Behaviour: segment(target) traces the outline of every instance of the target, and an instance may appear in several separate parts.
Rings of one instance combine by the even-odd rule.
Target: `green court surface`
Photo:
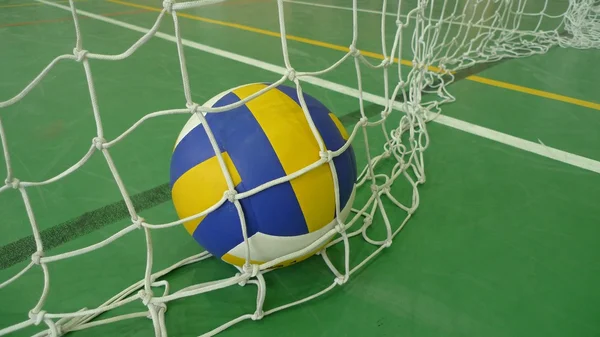
[[[579,161],[570,164],[436,122],[428,124],[431,143],[425,154],[427,182],[420,187],[421,206],[391,246],[343,286],[320,298],[255,322],[247,320],[223,332],[221,336],[266,336],[268,332],[280,336],[409,336],[413,337],[504,336],[600,336],[600,131],[599,51],[555,48],[546,54],[506,60],[450,85],[457,101],[443,106],[443,115],[495,131],[587,158],[588,169]],[[85,75],[80,62],[60,62],[33,91],[18,103],[0,110],[15,177],[25,181],[42,181],[67,169],[87,152],[96,133]],[[102,155],[97,153],[80,169],[56,183],[28,189],[37,222],[47,244],[45,253],[53,255],[88,246],[109,237],[131,223],[121,196]],[[113,62],[92,60],[91,64],[106,139],[114,139],[147,113],[185,106],[176,46],[170,41],[154,37],[128,59]],[[28,0],[0,0],[0,102],[15,96],[57,55],[71,53],[76,39],[69,10]],[[96,306],[143,277],[146,259],[144,231],[135,231],[99,250],[48,265],[51,285],[45,308],[48,312],[70,312]],[[175,140],[188,115],[172,115],[149,120],[109,151],[140,214],[154,225],[177,219],[168,188],[169,162]],[[283,65],[275,0],[236,0],[187,11],[178,19],[185,39],[277,66]],[[311,71],[325,68],[341,57],[352,38],[352,14],[349,1],[327,0],[318,4],[286,0],[285,9],[291,62],[296,70]],[[169,302],[166,319],[169,336],[197,336],[255,308],[256,288],[247,284]],[[281,76],[260,67],[189,47],[185,49],[194,102],[203,102],[223,91],[247,82],[277,81]],[[20,194],[15,190],[0,192],[0,283],[10,278],[27,265],[34,250],[31,227]],[[327,287],[334,278],[319,256],[290,267],[268,273],[266,309],[299,299]],[[27,319],[27,313],[39,299],[43,284],[43,272],[36,266],[12,284],[0,290],[0,329]],[[160,1],[141,0],[121,1],[88,0],[76,2],[79,9],[130,25],[151,28],[161,7]],[[143,34],[107,21],[81,16],[84,49],[103,54],[122,53]],[[203,250],[181,227],[152,231],[156,271]],[[180,269],[168,276],[172,289],[231,276],[236,270],[215,258]],[[303,84],[304,90],[326,104],[350,131],[359,116],[357,99],[313,85]],[[154,332],[151,321],[143,317],[71,333],[75,336],[151,336]],[[366,11],[359,13],[361,50],[380,53],[380,16]],[[322,78],[356,88],[356,73],[350,61]],[[381,93],[381,71],[363,70],[362,78],[365,92]],[[352,238],[352,262],[359,261],[375,249]],[[105,316],[145,310],[138,300]],[[15,336],[30,336],[45,328],[44,324],[16,332]],[[361,0],[358,7],[378,11],[380,2]],[[158,31],[173,35],[172,19],[166,18]],[[365,102],[366,112],[379,114],[381,107]],[[389,16],[388,42],[393,39],[394,16]],[[343,252],[339,247],[331,250],[334,261],[341,261]],[[389,213],[391,220],[403,221],[404,212]],[[559,13],[565,1],[551,2]],[[3,156],[0,177],[7,176]],[[359,164],[366,163],[358,144]],[[375,138],[373,148],[384,140]]]

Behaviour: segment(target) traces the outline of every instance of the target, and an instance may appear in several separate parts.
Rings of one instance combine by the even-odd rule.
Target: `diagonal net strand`
[[[171,301],[237,285],[251,284],[257,287],[256,309],[205,332],[202,336],[212,336],[244,320],[256,320],[314,299],[348,282],[352,275],[391,244],[420,205],[419,186],[426,181],[424,154],[429,144],[428,122],[441,113],[441,106],[456,99],[447,91],[457,71],[482,63],[543,53],[555,46],[566,48],[600,48],[600,4],[595,0],[570,0],[557,12],[552,12],[551,0],[532,2],[512,0],[467,0],[463,2],[444,0],[418,0],[415,6],[398,0],[396,14],[388,13],[388,0],[381,0],[381,51],[383,58],[380,64],[371,63],[359,50],[358,0],[352,0],[352,38],[346,53],[325,69],[314,71],[300,71],[293,67],[288,53],[284,0],[276,1],[283,64],[286,71],[279,80],[247,98],[225,106],[209,108],[193,102],[178,16],[178,11],[216,4],[223,0],[200,0],[174,3],[166,0],[152,27],[125,51],[114,55],[89,52],[85,49],[74,1],[68,0],[75,31],[74,53],[57,56],[20,92],[0,103],[0,109],[23,100],[59,62],[73,61],[81,63],[85,73],[96,129],[90,148],[79,160],[57,175],[38,182],[20,181],[11,166],[9,143],[0,111],[0,139],[7,170],[5,185],[0,188],[0,194],[16,190],[24,203],[37,250],[27,265],[10,278],[0,283],[0,289],[9,286],[33,268],[41,267],[44,280],[39,300],[22,322],[0,329],[0,336],[32,326],[45,324],[46,328],[34,336],[60,336],[66,333],[130,319],[151,318],[156,337],[167,337],[166,318],[167,305]],[[228,187],[220,200],[203,211],[187,218],[163,224],[151,224],[139,216],[109,151],[148,120],[174,114],[194,114],[201,119]],[[366,162],[355,185],[370,196],[364,203],[353,205],[352,215],[345,223],[338,219],[336,225],[315,242],[298,251],[262,264],[253,264],[244,214],[240,201],[268,188],[287,182],[323,165],[328,165],[334,182],[336,215],[341,213],[337,170],[333,159],[345,152],[351,144],[362,140]],[[297,171],[242,193],[237,192],[204,114],[231,111],[287,81],[295,85],[304,115],[319,147],[319,160]],[[97,151],[102,154],[131,217],[131,223],[103,241],[61,254],[47,256],[28,194],[29,187],[56,183],[82,167]],[[168,13],[173,20],[185,106],[148,113],[114,140],[107,141],[104,137],[100,106],[96,93],[90,60],[119,61],[128,58],[157,34]],[[193,255],[159,271],[153,272],[152,230],[173,227],[211,213],[226,202],[234,203],[238,213],[246,251],[245,264],[231,277],[192,285],[173,291],[164,277],[176,269],[211,258],[208,252]],[[146,263],[144,275],[140,280],[96,307],[70,312],[49,312],[44,309],[50,286],[49,263],[84,255],[105,247],[136,230],[143,230],[146,247]],[[352,62],[356,73],[357,103],[360,115],[345,145],[335,151],[328,150],[320,137],[304,99],[302,84],[305,80],[332,72],[345,62]],[[304,255],[324,245],[319,254],[334,277],[330,285],[300,300],[264,310],[267,286],[263,275],[282,262]],[[381,114],[374,119],[365,114],[364,97],[373,95],[363,91],[362,71],[382,71]],[[377,249],[355,265],[350,265],[351,248],[349,239],[358,236]],[[148,310],[97,320],[99,315],[139,300]],[[341,270],[330,260],[327,249],[342,243],[344,260]],[[410,186],[410,203],[400,202],[401,195],[391,188],[401,178]],[[374,225],[385,229],[385,239],[371,237],[369,233]],[[403,219],[391,219],[388,215],[394,207],[407,213]],[[384,144],[375,150],[373,145],[374,134],[383,135]],[[395,29],[390,33],[387,16],[394,16]],[[399,116],[397,123],[392,121],[391,116]],[[379,215],[382,220],[377,223],[373,220]],[[402,60],[408,54],[411,61]]]

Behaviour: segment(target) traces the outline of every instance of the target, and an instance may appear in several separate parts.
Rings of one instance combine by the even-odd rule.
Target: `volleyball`
[[[280,85],[233,109],[221,113],[203,113],[238,194],[246,192],[273,180],[284,177],[318,161],[320,157],[319,145],[300,104],[295,87]],[[273,186],[240,200],[246,225],[252,263],[261,264],[305,248],[320,238],[337,224],[334,178],[328,162],[291,180]],[[170,164],[170,184],[173,203],[179,218],[183,219],[199,213],[218,203],[228,189],[225,177],[200,117],[194,114],[183,127],[176,141]],[[239,266],[246,262],[246,249],[239,215],[234,203],[227,201],[205,216],[182,223],[184,227],[200,246],[223,261]],[[349,136],[339,119],[320,102],[307,94],[303,94],[311,118],[327,150],[336,151],[345,144]],[[340,205],[340,221],[346,221],[354,198],[357,173],[355,154],[351,146],[332,160],[337,174]],[[267,87],[270,84],[256,83],[239,86],[221,93],[205,103],[205,107],[219,107],[238,102]],[[276,267],[286,266],[306,259],[320,250],[325,243],[307,254],[281,262]]]

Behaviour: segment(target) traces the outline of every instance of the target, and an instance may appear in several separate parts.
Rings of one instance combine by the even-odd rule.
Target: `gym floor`
[[[443,106],[443,115],[462,122],[453,128],[443,122],[429,123],[431,144],[425,155],[427,182],[420,187],[421,207],[391,246],[347,283],[315,301],[272,315],[259,322],[245,321],[223,332],[221,336],[264,336],[267,332],[289,336],[545,336],[600,336],[600,206],[600,86],[599,50],[580,50],[555,47],[546,54],[504,61],[454,83],[449,90],[458,100]],[[26,181],[42,181],[63,171],[86,153],[96,132],[85,76],[80,63],[69,61],[59,63],[36,88],[18,103],[0,110],[15,176]],[[185,52],[195,102],[203,102],[219,92],[247,82],[274,81],[280,78],[260,64],[282,65],[276,4],[274,0],[234,0],[184,12],[179,19],[184,39],[219,49],[212,54],[189,46]],[[98,152],[83,167],[59,182],[29,189],[29,195],[49,256],[100,242],[131,223],[104,158]],[[155,37],[124,61],[91,61],[106,139],[113,139],[147,113],[184,106],[176,44]],[[47,4],[30,0],[0,0],[0,102],[15,96],[57,55],[71,53],[76,39],[66,0]],[[49,312],[69,312],[96,306],[143,277],[146,256],[143,231],[136,231],[95,252],[49,264],[51,287],[45,310]],[[152,118],[110,151],[117,168],[141,215],[153,223],[169,222],[176,218],[167,187],[170,153],[187,115]],[[329,0],[314,3],[286,0],[285,7],[291,62],[297,70],[320,70],[340,58],[351,41],[352,17],[349,1]],[[158,0],[79,0],[76,8],[111,20],[81,14],[84,49],[105,54],[121,53],[142,35],[131,26],[150,28],[162,6]],[[237,316],[254,311],[255,288],[234,287],[171,302],[166,317],[169,336],[197,336]],[[25,208],[18,191],[0,192],[0,283],[24,269],[35,249]],[[309,295],[329,285],[334,277],[318,257],[267,275],[267,309]],[[27,312],[37,303],[43,284],[43,274],[37,266],[0,292],[0,329],[27,319]],[[176,227],[153,233],[156,271],[202,250],[182,228]],[[380,50],[380,28],[379,1],[359,0],[359,48],[371,52],[374,63]],[[175,271],[168,279],[173,289],[233,275],[232,267],[213,259]],[[357,118],[357,99],[306,83],[303,88],[333,110],[350,130]],[[154,330],[149,320],[140,318],[72,333],[76,336],[150,336]],[[357,86],[353,63],[347,62],[322,78],[350,87]],[[381,71],[363,70],[364,91],[381,93]],[[372,252],[372,246],[355,244],[352,251],[354,261]],[[137,301],[115,311],[111,315],[145,309]],[[222,56],[225,51],[253,59],[246,63]],[[174,33],[170,17],[158,29],[169,36]],[[33,335],[44,325],[19,331],[14,336]],[[531,143],[548,147],[548,153],[531,153]],[[6,176],[5,159],[1,156],[0,176]],[[366,102],[366,110],[378,112],[381,108]],[[550,149],[566,151],[556,160]],[[393,36],[394,21],[390,15],[388,33]],[[400,212],[389,217],[401,221],[405,215]]]

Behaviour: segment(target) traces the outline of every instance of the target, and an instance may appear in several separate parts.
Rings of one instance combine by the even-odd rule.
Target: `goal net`
[[[256,320],[316,298],[351,280],[352,275],[391,244],[419,206],[419,186],[426,181],[424,153],[430,143],[426,124],[440,115],[443,104],[456,100],[450,93],[450,86],[458,75],[481,64],[547,52],[551,47],[576,48],[600,48],[600,4],[594,0],[401,0],[397,3],[380,2],[381,35],[368,37],[373,40],[381,40],[381,54],[361,52],[359,13],[366,10],[358,8],[356,0],[347,3],[352,10],[352,28],[347,50],[338,61],[317,72],[295,68],[289,57],[286,32],[285,0],[278,0],[272,4],[278,11],[282,58],[282,65],[268,70],[280,74],[280,79],[265,89],[237,103],[217,108],[204,106],[193,101],[183,39],[178,14],[192,8],[215,5],[221,0],[202,0],[183,2],[164,1],[154,24],[123,53],[115,55],[103,54],[101,50],[87,50],[85,39],[80,30],[79,18],[85,16],[95,19],[94,14],[77,10],[73,0],[67,6],[42,0],[37,0],[47,5],[70,10],[76,34],[72,54],[58,55],[24,88],[12,97],[0,97],[0,108],[15,104],[28,95],[59,62],[79,62],[84,69],[97,131],[87,152],[62,173],[42,181],[29,181],[24,173],[12,171],[10,142],[2,124],[2,109],[0,109],[0,136],[7,170],[6,184],[0,188],[0,193],[10,193],[23,201],[32,230],[36,248],[30,262],[9,279],[1,280],[0,288],[17,287],[20,277],[37,267],[43,272],[43,284],[39,301],[29,312],[24,312],[22,321],[0,328],[0,336],[35,325],[41,330],[36,336],[60,336],[69,332],[130,319],[151,318],[156,336],[167,336],[166,311],[171,302],[228,287],[256,285],[256,310],[223,322],[215,322],[214,330],[197,332],[210,337],[244,320]],[[292,84],[296,89],[309,124],[314,126],[302,97],[304,82],[353,97],[361,114],[352,128],[346,145],[335,151],[328,150],[316,136],[320,147],[319,160],[303,169],[260,186],[249,193],[239,194],[231,184],[219,202],[194,216],[162,224],[140,217],[128,192],[127,184],[118,173],[119,163],[111,158],[111,149],[122,142],[142,124],[151,119],[177,114],[196,114],[203,122],[206,114],[228,111],[284,83]],[[296,252],[262,264],[252,264],[249,248],[246,255],[246,264],[229,277],[172,290],[167,279],[168,274],[182,266],[199,263],[212,257],[207,251],[179,261],[162,270],[156,270],[152,259],[158,252],[153,250],[152,236],[161,236],[160,231],[206,215],[225,203],[233,203],[240,212],[240,223],[245,233],[245,224],[240,200],[260,191],[294,179],[320,166],[328,166],[335,178],[336,171],[333,159],[358,142],[365,159],[356,183],[360,197],[352,206],[351,215],[343,223],[340,219],[333,228],[312,244]],[[29,197],[31,187],[55,184],[79,169],[94,156],[102,156],[107,164],[129,212],[131,223],[105,240],[67,252],[51,255],[46,251]],[[145,116],[116,138],[106,140],[94,83],[93,62],[125,60],[159,33],[159,26],[174,25],[174,47],[178,51],[184,100],[179,108],[153,112]],[[45,307],[52,278],[48,271],[48,264],[93,253],[137,230],[144,231],[147,251],[145,273],[136,284],[123,284],[123,290],[103,303],[90,303],[86,308],[72,312],[52,312]],[[267,285],[263,274],[280,272],[272,267],[283,261],[304,255],[326,244],[318,254],[332,274],[332,284],[299,300],[275,307],[265,305]],[[342,63],[353,63],[357,81],[342,85],[322,79],[326,73],[335,72]],[[380,92],[371,93],[363,90],[361,73],[372,69],[381,73]],[[372,252],[359,262],[351,263],[352,245],[361,243],[373,246]],[[106,318],[98,316],[137,301],[143,303],[145,311],[123,313]],[[328,253],[332,246],[342,247],[342,263],[335,263]],[[381,106],[376,115],[365,113],[365,101]],[[403,211],[404,217],[389,217],[392,208]],[[377,226],[385,235],[376,239],[370,233]],[[372,140],[374,134],[383,135],[383,145]],[[221,159],[221,168],[225,177],[229,174]],[[352,237],[362,238],[358,241],[349,242]],[[339,197],[335,208],[340,212]],[[240,85],[248,79],[239,77]]]

